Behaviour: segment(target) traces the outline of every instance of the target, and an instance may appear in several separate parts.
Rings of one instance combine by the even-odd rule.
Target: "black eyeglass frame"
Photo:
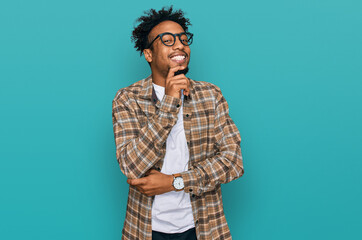
[[[160,37],[162,43],[166,46],[173,46],[176,42],[176,37],[177,35],[180,41],[184,46],[188,46],[192,44],[193,40],[193,34],[189,32],[184,32],[176,34],[175,34],[168,32],[163,32],[165,33],[158,34],[151,42],[146,49],[149,49],[155,40]],[[174,40],[172,45],[167,45],[162,39],[163,36],[167,34],[173,36]],[[181,36],[184,35],[186,35],[188,38],[188,42],[191,42],[187,44],[186,44],[181,40]]]

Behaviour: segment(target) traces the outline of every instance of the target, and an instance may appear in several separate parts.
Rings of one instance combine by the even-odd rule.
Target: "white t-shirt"
[[[167,233],[178,233],[186,231],[191,228],[195,227],[189,193],[182,191],[177,192],[173,191],[159,195],[156,195],[152,206],[152,230]],[[161,172],[169,175],[187,171],[189,158],[189,151],[183,125],[183,108],[182,104],[178,114],[178,122],[174,125],[166,141],[166,152]],[[162,100],[165,93],[165,87],[160,86],[153,83],[154,88],[157,96],[160,101]],[[182,103],[184,97],[181,91],[181,97]]]

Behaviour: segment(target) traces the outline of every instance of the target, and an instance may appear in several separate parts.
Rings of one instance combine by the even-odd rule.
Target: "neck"
[[[152,75],[151,73],[153,83],[160,86],[165,87],[166,79],[167,75],[165,76],[161,75],[158,71],[152,71]]]

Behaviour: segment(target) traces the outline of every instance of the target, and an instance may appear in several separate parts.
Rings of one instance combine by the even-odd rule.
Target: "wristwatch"
[[[173,181],[173,183],[172,184],[175,189],[175,191],[180,191],[184,189],[184,182],[182,177],[181,174],[177,173],[179,174],[172,174],[174,178]]]

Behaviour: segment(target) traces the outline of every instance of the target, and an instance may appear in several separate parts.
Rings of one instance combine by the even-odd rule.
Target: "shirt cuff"
[[[168,95],[165,94],[160,104],[160,110],[164,112],[169,112],[173,113],[178,112],[181,106],[182,102],[183,101],[179,98],[178,98]]]
[[[200,195],[201,194],[199,185],[198,174],[194,168],[193,170],[187,171],[180,173],[183,179],[184,185],[184,191],[187,193],[198,195]]]

